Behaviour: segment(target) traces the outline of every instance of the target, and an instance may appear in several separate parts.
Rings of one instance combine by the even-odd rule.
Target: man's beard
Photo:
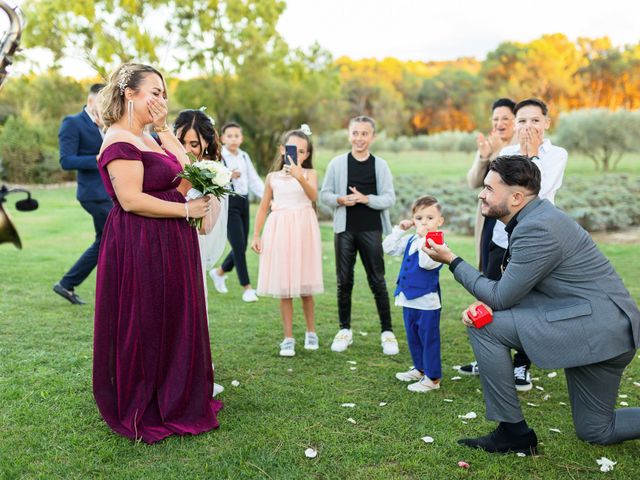
[[[497,219],[502,218],[506,216],[510,213],[508,208],[506,202],[501,203],[503,204],[492,206],[490,206],[486,213],[481,213],[484,217]],[[483,202],[483,207],[489,204]]]

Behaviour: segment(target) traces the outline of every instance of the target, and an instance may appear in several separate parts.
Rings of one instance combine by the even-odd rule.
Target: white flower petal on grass
[[[480,389],[476,388],[476,393],[481,394],[482,394],[482,391]]]
[[[605,457],[601,457],[600,459],[596,459],[596,463],[600,466],[600,470],[603,472],[607,472],[613,470],[614,466],[618,463],[614,462],[609,459]]]
[[[461,367],[461,365],[455,365],[451,368],[454,370],[458,371]]]
[[[545,394],[547,395],[544,395],[543,400],[547,401],[548,400],[550,399],[550,395],[549,394]]]
[[[551,372],[547,375],[548,377],[549,378],[553,378],[557,376],[557,372]]]
[[[453,381],[457,381],[462,379],[463,378],[459,376],[455,376],[450,379]]]
[[[540,378],[538,377],[532,377],[531,381],[532,380],[535,381],[539,381]]]
[[[468,424],[468,422],[463,420],[462,419],[462,423],[466,425]]]
[[[434,442],[434,440],[433,438],[429,436],[426,436],[421,438],[425,443],[429,444]]]
[[[464,415],[458,415],[458,418],[469,419],[473,419],[477,418],[477,414],[475,412],[471,411]]]
[[[344,407],[353,408],[357,405],[354,403],[342,403],[341,406]]]
[[[231,383],[232,386],[237,387],[240,385],[240,382],[236,380],[233,380]]]
[[[517,456],[520,457],[526,457],[526,454],[522,452],[517,452]]]
[[[624,399],[628,398],[628,395],[624,394],[619,394],[619,396],[618,394],[619,398],[623,398]]]
[[[629,405],[628,402],[622,401],[620,403],[621,406],[625,406],[625,407]]]
[[[346,362],[352,365],[356,365],[358,363],[355,361],[349,360]]]
[[[361,331],[358,333],[362,336],[367,336],[368,334],[368,332]]]
[[[379,405],[381,407],[386,406],[387,404],[387,402],[380,402]]]
[[[448,403],[452,403],[454,401],[451,399],[446,398],[444,399],[443,400],[443,401]]]
[[[539,405],[529,402],[527,402],[527,405],[533,407],[539,407]]]
[[[346,420],[349,422],[353,424],[356,424],[357,423],[356,420],[350,417]]]
[[[638,387],[640,387],[640,382],[635,382],[634,380],[633,384]]]
[[[307,448],[305,451],[305,456],[308,458],[313,458],[317,457],[317,453],[318,454],[316,450],[312,448]]]
[[[540,386],[537,386],[536,384],[535,388],[541,391],[544,391],[544,388]]]
[[[289,368],[288,370],[287,368],[287,372],[291,373],[292,371],[293,373],[293,369]]]
[[[551,428],[549,429],[551,432],[560,433],[561,433],[561,430],[556,428]]]
[[[353,371],[357,370],[357,367],[350,367],[350,370]]]
[[[564,406],[568,405],[564,402],[559,402],[560,405]]]

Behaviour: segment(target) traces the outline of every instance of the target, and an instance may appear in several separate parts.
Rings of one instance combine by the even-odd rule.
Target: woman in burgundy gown
[[[138,64],[125,64],[115,72],[102,92],[102,114],[107,130],[98,160],[99,169],[107,190],[114,200],[114,207],[105,224],[98,261],[94,339],[93,392],[100,412],[108,425],[116,432],[128,438],[154,443],[170,435],[198,434],[218,427],[217,413],[223,404],[213,399],[213,375],[197,233],[184,218],[199,218],[218,207],[218,200],[205,197],[185,203],[176,174],[181,171],[187,158],[182,147],[167,125],[166,87],[162,75],[152,67]],[[143,130],[150,123],[158,136],[159,142]]]

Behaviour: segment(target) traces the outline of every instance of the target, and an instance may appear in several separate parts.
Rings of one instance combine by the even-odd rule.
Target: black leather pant
[[[338,308],[340,329],[351,329],[351,297],[354,284],[354,270],[357,252],[359,254],[366,272],[369,286],[374,296],[381,325],[381,331],[392,331],[389,297],[384,276],[385,272],[384,255],[382,247],[382,231],[352,232],[345,231],[334,236],[336,263]]]

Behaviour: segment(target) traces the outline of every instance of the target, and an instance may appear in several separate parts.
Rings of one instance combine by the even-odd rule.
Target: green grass
[[[263,298],[256,304],[242,304],[235,276],[231,276],[229,295],[218,295],[210,288],[211,341],[217,381],[226,387],[220,429],[197,437],[173,437],[153,446],[132,442],[111,432],[99,415],[91,393],[93,306],[71,306],[51,292],[51,287],[91,241],[92,226],[89,217],[75,201],[73,188],[34,191],[42,207],[34,213],[11,213],[21,233],[24,249],[19,251],[8,244],[0,245],[0,479],[31,478],[188,479],[192,478],[353,479],[484,478],[536,479],[601,477],[595,460],[603,455],[619,463],[610,478],[637,478],[640,474],[639,441],[608,447],[586,445],[575,437],[569,408],[558,403],[568,402],[564,376],[548,379],[546,371],[532,370],[544,392],[535,389],[521,396],[526,417],[543,442],[544,455],[534,458],[492,455],[458,446],[455,439],[487,433],[495,425],[483,419],[484,407],[477,377],[451,381],[453,365],[469,361],[473,356],[458,314],[472,300],[445,269],[441,275],[444,306],[442,323],[444,380],[441,389],[424,395],[412,394],[393,375],[411,364],[404,338],[400,309],[393,308],[394,327],[401,343],[401,354],[393,358],[381,355],[375,306],[360,264],[357,268],[353,307],[354,344],[345,354],[332,354],[327,347],[338,328],[331,226],[322,225],[326,293],[317,297],[317,319],[321,348],[317,353],[300,350],[294,359],[277,356],[281,330],[277,300]],[[640,275],[637,267],[638,245],[601,245],[637,299],[640,295]],[[640,389],[631,382],[640,380],[640,360],[636,359],[625,373],[621,389],[630,405],[640,405]],[[449,236],[448,241],[461,256],[472,258],[472,238]],[[90,303],[95,297],[95,275],[77,290]],[[392,286],[400,261],[387,258],[387,280]],[[304,327],[297,304],[294,334],[302,342]],[[477,411],[478,417],[464,425],[457,415]],[[250,274],[256,280],[257,257],[249,252]],[[303,453],[308,446],[319,450],[318,458],[308,460]],[[426,446],[420,437],[433,436],[436,443]],[[457,466],[459,459],[472,465],[468,471]],[[340,407],[344,401],[358,404],[354,409]],[[562,434],[551,433],[548,428],[560,428]],[[358,362],[354,372],[347,360]],[[459,167],[468,164],[456,156]],[[422,160],[416,157],[412,169]],[[241,386],[230,385],[235,378]]]

